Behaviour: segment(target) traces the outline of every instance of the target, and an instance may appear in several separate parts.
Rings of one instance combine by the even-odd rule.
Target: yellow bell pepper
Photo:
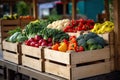
[[[59,47],[58,48],[59,51],[66,52],[67,50],[67,44],[65,42],[61,42]]]

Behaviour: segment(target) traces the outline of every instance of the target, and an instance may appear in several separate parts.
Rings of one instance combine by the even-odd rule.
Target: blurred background
[[[98,13],[99,14],[106,12],[103,10],[105,10],[104,7],[104,0],[78,0],[77,3],[77,5],[76,10],[78,18],[81,17],[85,18],[94,19],[96,22],[97,20]],[[15,13],[16,13],[21,16],[22,14],[22,16],[25,15],[31,15],[32,17],[33,13],[33,5],[31,1],[32,0],[27,1],[19,0],[19,1],[17,0],[11,3],[8,3],[4,2],[4,0],[1,0],[0,5],[0,17],[3,17],[3,15],[7,15],[10,14],[10,5],[13,5],[14,6],[12,10],[14,14]],[[63,4],[65,3],[60,0],[38,0],[37,7],[38,13],[37,11],[38,15],[38,18],[47,18],[48,16],[55,15],[63,15]],[[69,1],[66,5],[66,16],[67,18],[71,18],[72,10],[72,3],[70,2]],[[10,0],[8,0],[8,1],[12,1]],[[7,0],[5,0],[6,2]],[[98,3],[100,4],[97,4]]]

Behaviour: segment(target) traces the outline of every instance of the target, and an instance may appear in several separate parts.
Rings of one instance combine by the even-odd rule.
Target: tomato
[[[69,40],[63,39],[63,43],[64,42],[68,45],[69,42],[67,41]]]
[[[84,51],[84,47],[82,46],[77,47],[79,46],[77,46],[75,50],[77,52],[79,52]]]
[[[77,29],[79,31],[83,30],[82,29],[82,28],[78,26]]]
[[[72,40],[74,37],[76,40],[76,36],[70,36],[69,40]]]
[[[65,29],[68,29],[73,28],[69,25],[65,27],[67,28]]]

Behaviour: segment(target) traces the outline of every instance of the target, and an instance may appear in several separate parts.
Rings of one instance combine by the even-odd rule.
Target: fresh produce
[[[10,36],[6,38],[6,40],[13,43],[18,42],[23,42],[28,39],[22,32],[22,29],[19,27],[15,28],[17,29],[11,30],[7,33],[10,35]]]
[[[23,42],[28,39],[26,38],[28,37],[24,36],[21,32],[15,32],[15,33],[6,39],[8,41],[13,43],[18,42]]]
[[[101,24],[102,23],[97,23],[93,26],[95,27],[90,31],[98,34],[102,34],[110,32],[114,30],[114,23],[109,21],[105,21],[105,22]]]
[[[48,16],[46,16],[46,18],[51,24],[54,20],[55,21],[62,19],[62,16],[57,14],[52,14]]]
[[[29,15],[25,16],[20,16],[19,19],[27,20],[32,19],[34,19],[34,17]]]
[[[22,32],[22,29],[19,27],[16,28],[16,29],[8,31],[8,34],[12,35],[17,32]]]
[[[56,44],[52,45],[51,49],[53,50],[62,51],[60,52],[65,52],[71,50],[78,52],[84,51],[84,48],[82,46],[78,46],[76,37],[74,36],[70,36],[69,39],[70,40],[64,39],[60,42],[58,43],[54,43]]]
[[[65,27],[69,24],[70,20],[68,19],[64,19],[62,20],[58,20],[53,22],[46,27],[49,28],[61,30],[63,31]]]
[[[43,39],[43,37],[38,35],[34,35],[36,36],[33,38],[31,38],[25,41],[25,44],[29,46],[37,47],[42,46],[52,46],[52,39],[50,38],[48,38],[48,40]]]
[[[9,20],[13,20],[18,19],[18,14],[14,13],[16,14],[10,15],[3,15],[3,18],[1,19]]]
[[[46,40],[50,37],[54,38],[52,39],[53,43],[56,42],[60,42],[64,39],[69,39],[69,35],[64,32],[60,30],[48,28],[45,28],[39,32],[39,36],[40,35]]]
[[[60,43],[54,43],[56,44],[52,45],[51,49],[54,50],[58,50],[59,44]]]
[[[39,34],[39,32],[45,28],[49,23],[47,20],[34,20],[36,21],[31,21],[25,28],[23,32],[24,32],[25,35],[29,38],[35,37],[35,35]]]
[[[80,19],[78,20],[71,20],[69,24],[70,25],[68,25],[64,28],[64,32],[75,32],[85,30],[91,30],[94,26],[94,21],[89,19],[88,20]]]
[[[63,42],[61,42],[59,47],[58,48],[59,51],[66,52],[67,50],[67,43]]]
[[[75,36],[71,36],[69,39],[68,51],[69,50],[76,50],[77,44],[76,37]]]
[[[104,48],[104,47],[106,44],[105,40],[101,37],[99,36],[95,33],[89,32],[88,34],[84,34],[80,35],[77,39],[77,42],[78,46],[83,47],[84,50],[92,50]]]

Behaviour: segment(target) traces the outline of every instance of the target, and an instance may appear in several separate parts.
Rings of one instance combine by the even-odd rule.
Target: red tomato
[[[69,40],[63,39],[63,43],[64,42],[68,45],[69,42],[67,41]]]
[[[77,46],[75,50],[77,52],[79,52],[84,51],[84,47],[82,46],[77,47],[79,46]]]
[[[70,36],[69,40],[72,40],[74,37],[76,40],[76,36]]]

